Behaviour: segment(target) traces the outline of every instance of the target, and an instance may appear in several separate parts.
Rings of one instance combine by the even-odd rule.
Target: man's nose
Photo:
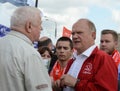
[[[64,52],[64,48],[60,48],[62,49],[59,51]]]
[[[101,42],[102,47],[103,46],[106,45],[106,44],[105,40],[104,42]]]

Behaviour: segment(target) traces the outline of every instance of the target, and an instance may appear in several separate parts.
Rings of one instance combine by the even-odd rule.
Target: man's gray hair
[[[39,14],[41,17],[41,11],[38,9],[34,7],[28,6],[24,6],[20,7],[16,9],[11,17],[10,24],[11,28],[13,26],[24,26],[28,20],[31,21],[34,25],[35,23],[36,19],[38,16]]]

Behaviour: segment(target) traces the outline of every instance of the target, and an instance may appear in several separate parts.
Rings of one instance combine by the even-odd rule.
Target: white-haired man
[[[47,72],[47,70],[42,63],[41,58],[38,52],[34,49],[33,44],[34,41],[38,41],[40,36],[40,32],[42,31],[41,22],[41,18],[40,13],[42,12],[38,9],[33,7],[27,6],[23,6],[16,9],[11,17],[11,21],[10,24],[11,32],[4,37],[0,40],[0,90],[3,91],[52,91],[51,88],[51,84],[49,76]]]

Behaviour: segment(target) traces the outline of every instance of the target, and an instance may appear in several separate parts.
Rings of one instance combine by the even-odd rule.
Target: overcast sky
[[[46,24],[46,23],[43,25],[47,27],[43,29],[51,32],[49,33],[52,33],[47,35],[49,36],[53,35],[54,36],[55,22],[57,23],[57,36],[56,40],[58,38],[62,35],[62,31],[63,27],[64,26],[71,30],[72,25],[80,18],[87,18],[91,20],[96,26],[97,31],[97,35],[96,44],[99,44],[100,35],[100,31],[103,29],[113,29],[120,33],[120,0],[38,0],[38,8],[40,8],[42,10],[43,14],[43,16],[45,16],[49,17],[49,21],[46,22],[50,24]],[[0,23],[5,25],[8,26],[9,26],[9,19],[11,14],[15,8],[16,7],[8,4],[0,4]],[[46,34],[49,32],[46,33],[44,30],[43,35]],[[54,38],[53,42],[56,39]],[[50,27],[51,25],[51,29]]]

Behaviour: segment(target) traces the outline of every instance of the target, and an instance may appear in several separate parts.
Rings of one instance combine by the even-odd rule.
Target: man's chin
[[[77,49],[76,50],[82,49],[81,48],[77,46],[73,48]]]

